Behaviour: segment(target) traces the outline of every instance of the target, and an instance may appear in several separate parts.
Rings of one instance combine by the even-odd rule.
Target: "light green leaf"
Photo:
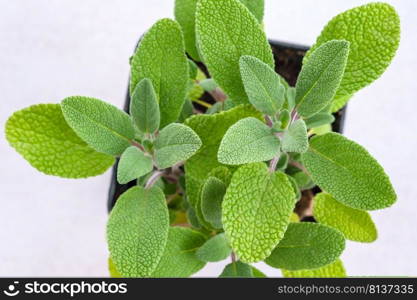
[[[174,13],[176,21],[180,24],[184,35],[185,45],[186,50],[189,55],[196,61],[200,61],[200,59],[196,43],[195,32],[195,19],[196,7],[198,0],[175,0],[175,6]]]
[[[187,99],[184,104],[182,110],[182,111],[179,117],[178,122],[182,123],[193,114],[193,106],[192,101]]]
[[[314,128],[322,126],[326,124],[330,124],[334,122],[335,119],[334,116],[328,113],[318,113],[313,116],[305,120],[305,121],[307,128]]]
[[[163,169],[170,167],[179,162],[187,160],[189,158],[201,147],[202,143],[197,134],[189,127],[183,124],[173,123],[168,126],[161,131],[154,144],[155,150],[155,158],[158,168]]]
[[[256,268],[252,266],[251,268],[252,268],[253,277],[258,278],[266,278],[267,276],[262,272]]]
[[[256,58],[251,56],[242,56],[240,59],[240,71],[244,87],[250,102],[253,106],[263,113],[273,116],[277,113],[284,103],[286,90],[277,73],[268,65]]]
[[[389,65],[394,56],[399,44],[400,38],[400,22],[399,17],[393,7],[386,3],[377,2],[368,4],[351,9],[336,16],[328,23],[322,31],[315,44],[307,54],[306,60],[310,59],[309,55],[318,47],[328,41],[336,39],[350,41],[350,47],[349,57],[342,81],[339,88],[336,93],[332,111],[336,111],[344,106],[352,94],[371,83],[379,77]]]
[[[143,176],[152,171],[153,167],[153,163],[151,158],[147,156],[140,150],[136,146],[131,146],[125,150],[121,156],[120,160],[117,167],[117,181],[121,184],[125,184],[131,181],[139,178]]]
[[[304,222],[298,223],[290,223],[284,237],[265,262],[272,267],[290,270],[296,270],[313,269],[321,267],[334,262],[341,254],[345,247],[345,240],[343,234],[337,230],[327,226],[316,223]]]
[[[264,163],[255,163],[242,166],[233,175],[232,180],[228,188],[222,204],[222,208],[223,216],[222,220],[225,232],[230,241],[232,247],[242,261],[247,262],[254,262],[262,260],[269,256],[271,252],[282,238],[289,222],[289,219],[295,205],[295,197],[293,189],[286,175],[280,172],[270,173],[267,167]]]
[[[279,151],[280,141],[272,132],[271,128],[256,118],[248,117],[237,122],[229,128],[221,142],[218,153],[218,159],[220,163],[231,165],[237,165],[254,162],[268,161],[278,154]]]
[[[347,239],[360,242],[374,242],[377,238],[377,230],[368,212],[355,209],[345,206],[339,202],[330,195],[325,193],[320,193],[314,197],[314,216],[317,221],[323,224],[330,226],[339,230],[344,234]]]
[[[342,278],[346,277],[346,272],[343,265],[342,261],[338,258],[336,261],[323,267],[315,269],[305,270],[291,271],[282,269],[283,276],[287,278]]]
[[[320,135],[326,134],[327,133],[332,132],[332,126],[329,124],[325,124],[327,125],[324,125],[317,127],[311,129],[311,134]]]
[[[227,265],[219,277],[222,278],[231,278],[235,277],[240,278],[250,278],[254,277],[252,267],[249,265],[240,261],[236,261]]]
[[[221,219],[222,215],[221,210],[221,206],[226,190],[226,185],[220,180],[215,177],[209,177],[202,187],[201,198],[201,209],[203,216],[206,221],[210,223],[213,228],[220,229],[222,228],[222,224]]]
[[[214,79],[226,93],[236,104],[249,103],[244,89],[239,70],[239,60],[241,56],[246,55],[254,56],[273,68],[274,64],[272,52],[265,34],[262,29],[260,24],[244,5],[238,1],[234,0],[202,0],[197,3],[196,26],[197,39],[201,55],[210,73]]]
[[[246,6],[249,10],[256,18],[259,22],[260,23],[262,23],[263,18],[264,14],[264,0],[239,0],[240,2]]]
[[[162,19],[157,22],[142,38],[134,55],[131,64],[130,93],[132,96],[133,90],[140,81],[145,78],[149,78],[152,82],[158,97],[160,112],[161,124],[161,128],[177,120],[181,112],[188,91],[189,73],[189,64],[185,52],[185,47],[180,25],[175,21],[168,19]]]
[[[301,118],[292,123],[289,127],[287,131],[285,131],[282,141],[282,150],[285,152],[292,152],[303,153],[307,151],[308,147],[308,139],[307,130],[305,122]]]
[[[188,228],[176,227],[170,227],[167,245],[163,255],[157,267],[151,277],[188,277],[197,272],[204,267],[205,263],[198,259],[195,254],[197,249],[205,243],[206,239],[203,234]]]
[[[349,42],[340,40],[333,40],[325,43],[316,49],[305,63],[302,68],[296,84],[296,110],[303,117],[308,118],[317,113],[330,104],[342,79],[346,65],[349,52]]]
[[[68,125],[64,118],[59,104],[39,104],[15,112],[7,121],[5,127],[6,137],[10,145],[30,163],[36,169],[46,174],[68,178],[82,178],[99,175],[103,173],[114,164],[114,158],[109,155],[97,152],[80,139]]]
[[[199,69],[195,62],[190,59],[188,59],[189,69],[189,78],[192,79],[196,79],[198,75],[199,71]]]
[[[144,133],[153,133],[158,130],[160,122],[160,114],[158,102],[156,94],[150,79],[144,77],[137,85],[133,92],[130,104],[130,113],[138,129]]]
[[[396,195],[387,175],[377,161],[361,146],[337,133],[328,133],[326,134],[314,137],[310,141],[310,146],[308,152],[304,153],[302,157],[305,166],[315,183],[323,190],[335,197],[337,200],[350,207],[363,210],[373,210],[385,208],[391,206],[396,200]]]
[[[111,258],[109,258],[108,261],[108,267],[111,279],[112,278],[120,278],[122,277],[118,271],[117,270]]]
[[[120,274],[125,277],[149,277],[153,272],[157,266],[161,258],[167,243],[169,224],[169,216],[164,194],[157,186],[150,189],[145,189],[139,186],[134,186],[120,196],[110,214],[107,226],[107,240],[111,258]]]
[[[212,115],[196,115],[188,119],[185,123],[196,132],[202,141],[202,147],[196,154],[186,161],[185,165],[186,181],[186,190],[189,201],[193,206],[197,203],[200,196],[200,191],[202,186],[212,170],[222,165],[217,161],[217,153],[221,141],[228,128],[239,120],[250,116],[254,117],[261,118],[261,114],[252,107],[248,105],[246,106],[239,106],[227,111]]]
[[[207,78],[209,79],[202,80],[200,83],[201,86],[205,91],[210,92],[214,91],[218,86],[216,82],[211,78]]]
[[[214,236],[207,241],[197,250],[196,255],[199,260],[206,262],[215,262],[223,260],[227,258],[231,254],[232,250],[226,237],[224,233],[217,234],[219,235]]]
[[[62,111],[69,126],[75,131],[77,135],[93,148],[97,151],[112,155],[121,155],[126,148],[130,146],[135,135],[135,131],[129,115],[123,111],[112,105],[94,98],[82,97],[77,96],[75,97],[68,97],[61,102]]]

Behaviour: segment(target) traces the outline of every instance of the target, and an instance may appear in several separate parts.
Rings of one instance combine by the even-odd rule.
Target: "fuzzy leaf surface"
[[[65,120],[59,104],[40,104],[25,108],[14,113],[7,121],[5,126],[6,138],[10,145],[32,165],[36,169],[46,174],[68,178],[84,178],[98,175],[103,173],[114,164],[114,158],[109,155],[97,152],[78,137]]]
[[[240,120],[229,128],[221,142],[218,153],[218,159],[220,163],[231,165],[238,165],[248,163],[266,161],[272,159],[279,151],[280,141],[273,133],[270,127],[269,127],[261,121],[252,117],[251,117]]]
[[[314,137],[310,141],[310,146],[308,151],[302,155],[303,162],[311,177],[316,184],[326,192],[332,195],[337,200],[350,207],[363,210],[373,210],[385,208],[391,206],[396,200],[396,195],[387,175],[379,164],[363,147],[339,134],[335,133],[329,133]]]
[[[284,237],[270,255],[265,261],[269,265],[276,268],[280,268],[290,270],[296,270],[313,269],[321,267],[334,262],[341,254],[345,247],[345,240],[343,234],[337,230],[327,226],[316,223],[306,222],[290,223]]]
[[[185,52],[184,41],[180,25],[175,21],[168,19],[162,19],[152,26],[150,30],[143,36],[135,53],[131,62],[130,95],[133,95],[133,90],[140,81],[145,78],[149,78],[152,82],[159,101],[161,124],[161,128],[177,120],[181,112],[187,94],[189,78],[189,64]]]
[[[264,0],[238,0],[247,7],[251,13],[255,16],[259,23],[263,23],[262,22],[264,15]]]
[[[303,153],[308,150],[308,139],[307,130],[305,122],[301,118],[290,125],[288,129],[284,134],[282,141],[282,150],[286,152],[292,152]]]
[[[168,210],[163,192],[157,186],[150,189],[145,189],[139,186],[134,186],[120,196],[110,215],[107,226],[107,240],[111,258],[120,274],[126,277],[150,277],[157,266],[164,252],[168,237],[169,221]]]
[[[187,160],[189,158],[201,147],[202,143],[198,135],[189,127],[185,125],[177,123],[174,123],[169,125],[162,130],[154,143],[155,150],[155,158],[157,166],[161,169],[164,169],[170,167],[179,162]]]
[[[342,262],[339,258],[336,261],[325,266],[315,269],[305,270],[291,271],[282,269],[282,273],[285,278],[342,278],[346,277],[346,272]]]
[[[222,272],[219,277],[222,278],[234,278],[232,277],[239,278],[250,278],[254,277],[252,267],[249,265],[240,261],[236,261],[227,265]]]
[[[239,70],[239,60],[242,55],[249,55],[258,58],[272,68],[274,67],[274,62],[271,49],[265,34],[262,29],[258,21],[243,4],[235,0],[203,0],[198,2],[197,6],[196,23],[196,30],[197,42],[203,59],[210,73],[214,79],[230,98],[237,104],[248,103],[248,99],[244,89]]]
[[[129,146],[135,135],[134,127],[128,114],[114,106],[98,99],[85,97],[76,96],[64,99],[61,103],[62,112],[69,126],[75,131],[77,135],[93,148],[98,151],[111,155],[121,155],[125,149]]]
[[[132,95],[130,106],[130,113],[136,125],[141,132],[146,133],[153,133],[158,130],[160,123],[160,113],[159,109],[158,100],[154,89],[151,80],[147,78],[143,78],[137,85]]]
[[[317,113],[330,104],[339,86],[343,76],[346,65],[349,52],[349,41],[333,40],[325,43],[316,49],[305,63],[302,68],[296,84],[296,97],[295,99],[297,112],[303,117],[308,118]]]
[[[318,113],[313,116],[305,120],[305,121],[307,128],[314,128],[328,124],[329,124],[333,123],[335,119],[334,116],[328,113]]]
[[[231,254],[232,250],[226,237],[224,233],[217,234],[219,235],[214,236],[208,240],[197,250],[196,254],[197,258],[205,262],[215,262],[223,260],[227,258]]]
[[[242,56],[240,59],[240,71],[244,87],[249,99],[250,103],[261,112],[272,116],[276,114],[282,106],[285,100],[285,95],[286,91],[277,73],[269,66],[255,57],[249,56]]]
[[[223,215],[222,220],[225,232],[230,241],[232,247],[239,257],[244,262],[256,262],[264,259],[269,256],[271,252],[282,238],[288,225],[290,216],[295,206],[295,197],[293,189],[285,174],[280,172],[270,173],[265,163],[254,163],[242,166],[235,172],[228,188],[222,204],[222,211]]]
[[[169,227],[169,234],[167,244],[163,255],[157,267],[151,277],[188,277],[197,272],[204,267],[205,263],[198,259],[195,254],[197,249],[205,243],[206,239],[203,234],[188,228],[176,227]]]
[[[153,167],[153,163],[151,158],[147,156],[140,150],[136,146],[131,146],[125,150],[121,156],[120,160],[117,167],[117,181],[121,184],[125,184],[131,181],[139,178],[143,176],[152,171]]]
[[[376,240],[377,236],[377,229],[368,212],[351,208],[339,202],[330,195],[325,193],[320,193],[314,197],[314,217],[318,222],[340,230],[344,234],[347,239],[360,242],[372,242]]]
[[[201,198],[201,208],[203,216],[206,221],[210,223],[213,228],[220,229],[222,228],[222,220],[221,222],[222,214],[221,206],[226,190],[226,185],[222,181],[215,177],[209,177],[202,187]]]
[[[184,35],[185,47],[188,54],[195,60],[200,61],[200,56],[199,58],[198,50],[196,45],[195,30],[195,19],[196,7],[198,0],[175,0],[175,4],[174,13],[176,21],[180,24]]]
[[[400,37],[400,20],[394,8],[390,4],[378,2],[363,5],[346,11],[336,16],[326,25],[317,39],[315,44],[307,54],[306,61],[310,60],[310,55],[320,46],[326,42],[334,39],[341,40],[345,40],[350,42],[350,50],[346,68],[344,73],[343,78],[337,91],[333,103],[332,112],[336,111],[343,107],[353,94],[364,87],[368,85],[381,76],[389,65],[394,56],[399,45]]]
[[[186,161],[185,165],[186,177],[186,184],[187,196],[191,204],[194,205],[197,203],[200,196],[200,191],[202,186],[212,170],[223,165],[217,161],[217,155],[220,143],[224,135],[229,127],[241,119],[248,117],[255,117],[261,119],[262,115],[249,105],[243,106],[244,105],[226,111],[212,115],[196,115],[188,119],[185,123],[197,133],[202,142],[202,146],[196,154]]]

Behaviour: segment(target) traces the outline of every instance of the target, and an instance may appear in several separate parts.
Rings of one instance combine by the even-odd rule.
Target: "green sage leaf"
[[[198,46],[203,59],[210,73],[214,79],[230,98],[237,104],[248,103],[248,99],[246,95],[240,75],[239,68],[239,60],[241,56],[248,55],[256,57],[271,67],[275,67],[272,52],[265,34],[262,29],[260,24],[244,5],[238,1],[234,0],[202,0],[197,3],[196,24],[196,33]]]
[[[203,143],[195,132],[189,127],[183,124],[173,123],[163,129],[159,134],[154,144],[155,150],[155,158],[158,168],[163,169],[170,167],[179,162],[186,160],[196,153]]]
[[[308,118],[319,112],[325,107],[330,104],[342,79],[346,65],[349,52],[349,42],[340,40],[333,40],[325,43],[316,49],[305,63],[302,68],[296,84],[296,110],[303,117]]]
[[[287,131],[285,131],[282,141],[282,147],[281,147],[284,152],[292,152],[303,153],[308,150],[308,138],[306,125],[303,120],[299,119],[292,123],[289,127]]]
[[[242,56],[240,59],[240,71],[244,87],[250,102],[254,107],[263,113],[273,116],[278,112],[284,103],[286,90],[277,73],[269,66],[255,57],[249,56]]]
[[[5,126],[6,138],[10,145],[30,163],[36,169],[46,174],[68,178],[82,178],[94,176],[104,173],[110,167],[114,164],[114,158],[109,155],[97,152],[78,137],[65,120],[59,104],[40,104],[25,108],[14,113],[7,121]]]
[[[323,267],[315,269],[305,270],[291,271],[282,269],[282,273],[284,277],[289,278],[342,278],[346,277],[346,272],[342,262],[339,258],[336,261]]]
[[[377,238],[377,231],[375,225],[368,212],[355,209],[348,207],[337,201],[330,195],[325,193],[320,193],[314,197],[314,216],[317,221],[323,224],[330,226],[339,230],[344,234],[347,239],[360,242],[374,242]]]
[[[214,236],[208,240],[197,250],[196,254],[197,258],[205,262],[215,262],[223,260],[227,258],[231,254],[232,250],[226,237],[224,233],[219,234]]]
[[[336,111],[343,107],[355,92],[368,85],[381,76],[389,65],[394,56],[399,45],[400,37],[400,22],[399,17],[394,8],[390,4],[379,2],[363,5],[346,11],[336,16],[326,25],[317,39],[315,44],[306,55],[305,61],[308,62],[312,53],[320,46],[328,41],[336,39],[341,40],[345,40],[350,42],[350,51],[344,75],[336,94],[333,103],[332,112]]]
[[[313,137],[310,141],[310,146],[308,152],[304,153],[302,157],[305,167],[311,175],[312,180],[323,190],[330,194],[337,200],[350,207],[363,210],[373,210],[385,208],[391,206],[396,200],[396,195],[387,175],[377,161],[361,146],[337,133],[329,133],[322,135]]]
[[[164,194],[157,186],[150,189],[145,189],[139,186],[134,186],[120,196],[110,214],[107,226],[107,240],[111,258],[120,274],[125,277],[150,277],[157,266],[164,252],[168,237],[169,221],[169,216]]]
[[[316,223],[304,222],[298,223],[290,223],[284,237],[270,255],[265,261],[269,265],[276,268],[280,268],[290,270],[296,270],[313,269],[321,267],[334,262],[341,254],[345,247],[345,240],[343,234],[337,230],[327,226]]]
[[[313,116],[305,120],[305,121],[307,128],[314,128],[319,127],[324,125],[333,123],[335,119],[334,116],[328,113],[318,113]]]
[[[137,85],[133,92],[130,105],[130,113],[138,129],[144,133],[153,133],[159,129],[160,121],[160,114],[158,102],[156,94],[150,79],[144,77]]]
[[[123,111],[112,105],[94,98],[82,97],[77,96],[75,97],[68,97],[61,102],[62,111],[69,126],[75,131],[77,135],[93,148],[97,151],[112,155],[121,155],[126,148],[129,147],[135,135],[135,131],[129,115]]]
[[[254,163],[240,167],[234,174],[223,201],[222,206],[222,210],[223,216],[222,220],[225,232],[231,243],[232,247],[242,261],[247,262],[255,262],[265,259],[271,252],[282,238],[289,222],[289,219],[295,205],[295,197],[293,189],[286,175],[280,172],[271,173],[264,163]]]
[[[205,266],[205,262],[203,262],[196,257],[196,250],[204,244],[206,240],[204,235],[192,229],[179,227],[170,227],[168,239],[164,253],[156,269],[152,274],[152,277],[188,277],[197,272]]]
[[[252,267],[249,265],[240,261],[236,261],[227,265],[222,272],[219,277],[222,278],[231,278],[235,277],[240,278],[250,278],[254,277]]]
[[[151,80],[156,93],[158,97],[160,112],[160,124],[161,128],[177,120],[180,114],[187,95],[189,79],[189,64],[185,52],[184,41],[180,25],[175,21],[168,19],[162,19],[157,22],[142,38],[134,55],[131,64],[130,92],[131,96],[135,87],[142,79],[147,78]]]
[[[221,206],[224,196],[226,192],[226,185],[220,180],[215,177],[209,177],[202,187],[201,198],[201,208],[204,219],[214,228],[218,229],[222,229],[222,224],[221,220],[222,216]]]
[[[270,160],[279,153],[280,140],[274,135],[270,127],[257,119],[252,117],[248,117],[239,121],[230,127],[224,136],[221,142],[218,153],[218,159],[220,163],[231,165],[237,165],[254,162],[258,162]]]
[[[202,114],[193,116],[184,123],[194,130],[202,140],[202,146],[196,154],[186,161],[185,165],[186,181],[186,186],[187,196],[191,205],[195,205],[199,200],[201,188],[212,170],[223,165],[218,162],[217,155],[219,146],[222,139],[228,128],[239,120],[248,117],[256,117],[261,119],[262,115],[249,105],[243,106],[243,105],[232,109],[212,115],[204,115]]]
[[[125,184],[131,181],[139,178],[149,173],[153,168],[153,163],[151,158],[147,156],[140,150],[136,146],[131,146],[125,150],[121,156],[117,169],[117,181],[121,184]]]

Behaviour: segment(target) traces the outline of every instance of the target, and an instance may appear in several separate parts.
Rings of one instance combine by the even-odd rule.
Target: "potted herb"
[[[119,159],[116,175],[119,184],[127,188],[118,198],[110,214],[107,229],[111,276],[134,277],[187,277],[199,271],[207,263],[232,258],[219,277],[265,277],[251,263],[262,261],[278,269],[287,277],[345,277],[345,270],[339,258],[345,247],[345,239],[361,242],[373,242],[378,234],[368,211],[390,207],[396,200],[396,194],[382,167],[363,147],[331,130],[335,115],[356,92],[378,78],[388,66],[398,46],[400,33],[398,16],[392,7],[383,3],[372,3],[343,12],[329,22],[305,57],[297,80],[277,74],[273,53],[263,30],[263,0],[176,0],[176,21],[162,18],[143,36],[132,58],[128,113],[98,99],[78,96],[65,98],[60,104],[41,104],[26,108],[12,115],[6,125],[6,135],[9,142],[30,164],[45,174],[69,178],[83,178],[102,174]]]

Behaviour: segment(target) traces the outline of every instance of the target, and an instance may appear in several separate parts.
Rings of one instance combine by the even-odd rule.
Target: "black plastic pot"
[[[269,40],[273,52],[276,65],[275,66],[276,72],[283,76],[290,85],[294,86],[298,75],[301,69],[303,58],[309,47],[300,45],[277,41]],[[136,184],[135,181],[122,185],[117,182],[116,177],[117,162],[113,168],[107,205],[109,211],[111,210],[119,196],[128,189]],[[333,131],[342,133],[343,129],[346,112],[346,106],[341,110],[334,114],[335,118],[335,121],[332,125]],[[129,92],[127,92],[124,109],[128,112],[130,101]],[[205,65],[199,64],[200,68],[205,69]]]

